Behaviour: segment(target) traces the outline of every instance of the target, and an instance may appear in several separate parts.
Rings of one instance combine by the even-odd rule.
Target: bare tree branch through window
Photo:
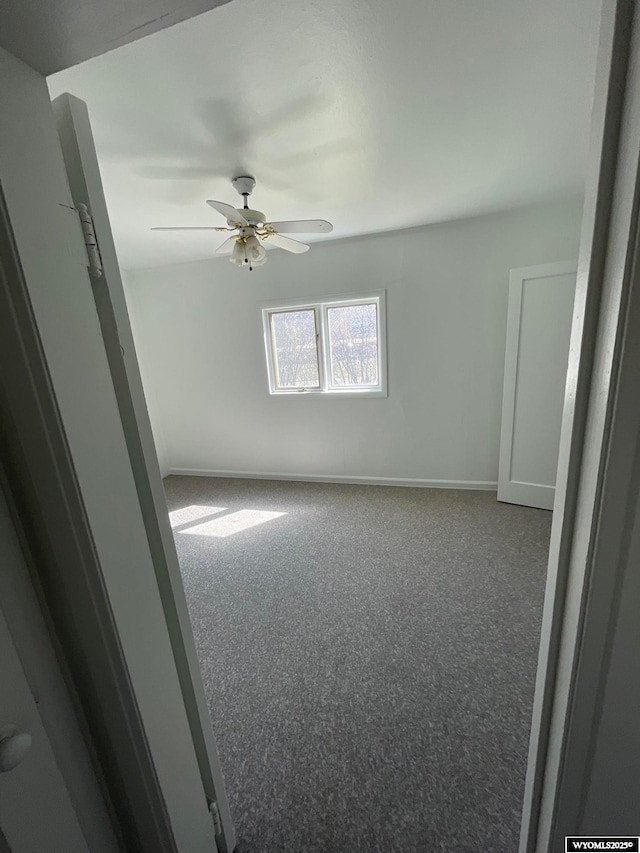
[[[331,376],[331,384],[337,386],[362,386],[378,384],[378,354],[377,309],[375,304],[357,304],[349,306],[328,308]]]
[[[282,388],[297,388],[302,387],[315,388],[319,387],[319,377],[317,336],[314,309],[309,310],[291,311],[275,313],[271,317],[275,359],[278,386]]]

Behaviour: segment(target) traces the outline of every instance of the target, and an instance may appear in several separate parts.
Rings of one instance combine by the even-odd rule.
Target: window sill
[[[294,389],[292,390],[275,390],[269,391],[269,396],[274,397],[284,397],[288,398],[295,397],[308,397],[321,398],[325,397],[336,398],[348,398],[352,399],[357,398],[363,399],[378,398],[387,398],[388,394],[386,390],[381,389],[371,390],[356,390],[352,389],[344,390],[313,390],[315,389],[303,390]]]

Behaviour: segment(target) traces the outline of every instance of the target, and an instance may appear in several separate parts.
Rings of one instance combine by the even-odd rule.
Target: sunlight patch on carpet
[[[169,512],[169,516],[172,529],[180,526],[192,521],[196,521],[205,517],[225,511],[228,508],[224,507],[198,505],[192,505]]]
[[[240,510],[230,514],[180,531],[184,534],[219,537],[226,537],[247,529],[274,520],[288,513],[282,512],[251,510]]]

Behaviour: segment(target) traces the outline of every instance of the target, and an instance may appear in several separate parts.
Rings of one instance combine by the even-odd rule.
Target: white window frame
[[[280,300],[261,303],[263,330],[269,391],[270,395],[279,396],[303,395],[307,396],[374,397],[387,397],[386,306],[386,290],[380,290],[363,293],[350,294],[312,299],[304,298]],[[378,385],[361,387],[350,386],[338,387],[331,385],[331,376],[328,311],[332,308],[352,306],[360,304],[375,304],[377,317],[378,353]],[[319,379],[319,388],[279,388],[277,384],[277,373],[272,334],[271,316],[279,312],[306,310],[314,310],[315,316]]]

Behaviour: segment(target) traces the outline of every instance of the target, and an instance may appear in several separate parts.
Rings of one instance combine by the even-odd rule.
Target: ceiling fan
[[[238,176],[231,181],[244,200],[243,208],[237,209],[224,202],[207,199],[207,204],[223,215],[227,221],[227,227],[206,226],[188,227],[157,227],[150,229],[156,231],[180,231],[209,230],[223,232],[237,232],[224,241],[216,250],[216,254],[229,254],[231,263],[251,269],[255,266],[260,266],[266,262],[266,244],[294,253],[305,253],[310,247],[306,244],[283,235],[286,233],[330,233],[334,226],[326,220],[303,220],[268,222],[262,212],[249,208],[247,201],[255,186],[256,182],[252,176]]]

